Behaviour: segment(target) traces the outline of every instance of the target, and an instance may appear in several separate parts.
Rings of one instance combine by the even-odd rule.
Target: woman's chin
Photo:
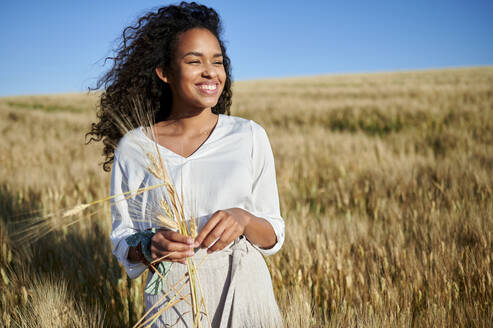
[[[210,99],[212,100],[201,101],[196,104],[198,105],[197,107],[202,109],[208,109],[213,107],[217,105],[218,99]]]

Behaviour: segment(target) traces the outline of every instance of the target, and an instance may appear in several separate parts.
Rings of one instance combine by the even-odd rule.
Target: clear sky
[[[337,73],[388,71],[468,66],[493,65],[493,1],[466,0],[364,1],[291,1],[287,0],[273,1],[210,0],[201,2],[216,9],[222,17],[225,29],[224,36],[233,67],[233,79],[238,80]],[[151,9],[177,2],[145,0],[109,0],[103,1],[1,0],[0,8],[0,96],[27,94],[57,93],[86,91],[108,66],[103,67],[103,59],[110,55],[123,28]]]

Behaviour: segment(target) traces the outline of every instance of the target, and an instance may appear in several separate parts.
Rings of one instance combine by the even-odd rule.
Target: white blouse
[[[280,214],[280,210],[273,153],[265,130],[256,122],[237,117],[220,114],[215,128],[203,144],[192,154],[186,158],[160,145],[157,146],[166,166],[169,175],[183,202],[186,217],[197,217],[199,231],[216,211],[236,207],[241,208],[268,221],[272,226],[277,238],[276,244],[270,249],[256,248],[265,255],[274,254],[280,249],[284,241],[284,221]],[[112,226],[111,239],[113,246],[113,253],[124,266],[129,277],[134,279],[148,268],[142,263],[130,263],[127,259],[129,247],[125,241],[126,237],[136,232],[157,226],[149,219],[163,213],[159,201],[166,197],[165,187],[161,187],[132,197],[118,196],[111,202]],[[163,183],[147,170],[151,163],[146,154],[151,152],[157,159],[156,145],[144,132],[142,127],[129,132],[121,139],[115,152],[111,182],[111,196]]]

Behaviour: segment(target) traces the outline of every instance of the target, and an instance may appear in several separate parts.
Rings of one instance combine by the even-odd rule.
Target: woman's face
[[[173,96],[173,110],[194,109],[199,109],[201,110],[215,106],[223,90],[226,77],[221,49],[218,40],[209,30],[202,28],[194,28],[183,33],[179,36],[173,57],[170,71],[159,77],[170,85]],[[157,69],[158,76],[160,75]]]

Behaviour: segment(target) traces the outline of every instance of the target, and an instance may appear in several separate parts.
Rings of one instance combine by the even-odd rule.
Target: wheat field
[[[279,253],[267,258],[277,298],[287,327],[492,327],[493,320],[493,67],[369,74],[356,74],[239,82],[234,85],[232,114],[254,120],[266,129],[274,151],[282,214],[286,222],[286,242]],[[18,235],[33,218],[108,196],[110,175],[102,171],[101,145],[84,145],[84,134],[94,119],[97,94],[66,94],[0,98],[0,323],[6,327],[129,327],[142,316],[144,277],[130,281],[112,254],[109,238],[110,218],[108,204],[82,212],[75,224],[68,226],[55,218],[46,230],[47,235],[34,242],[32,238],[44,232],[37,230]]]

